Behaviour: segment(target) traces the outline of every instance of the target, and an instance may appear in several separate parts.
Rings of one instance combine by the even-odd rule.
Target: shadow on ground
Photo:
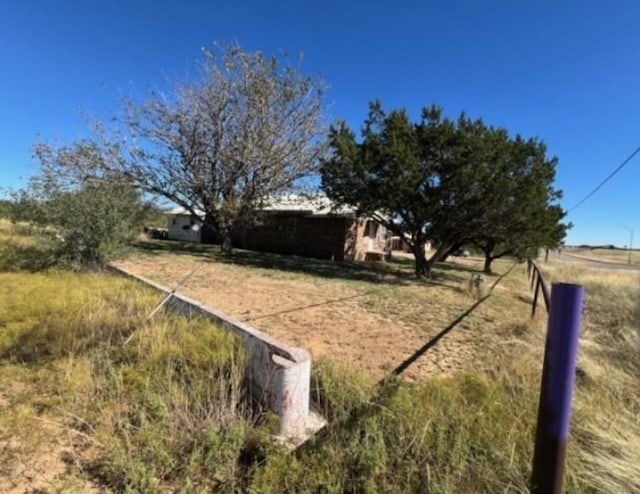
[[[259,252],[237,249],[230,255],[222,255],[219,246],[183,242],[154,240],[140,242],[135,245],[138,251],[153,255],[159,255],[168,253],[185,254],[202,258],[204,261],[296,273],[333,279],[339,279],[396,285],[402,285],[416,282],[413,273],[413,262],[409,260],[394,260],[387,263],[339,261],[316,259],[291,255]],[[458,281],[466,277],[441,273],[435,273],[434,280],[435,284],[445,281]],[[461,266],[458,271],[465,271]]]
[[[159,255],[168,253],[187,254],[201,258],[205,261],[303,274],[325,278],[388,284],[393,285],[403,285],[418,282],[413,275],[414,266],[413,260],[396,258],[389,262],[369,262],[335,261],[302,257],[294,255],[260,252],[235,249],[231,255],[221,254],[219,246],[186,242],[159,240],[140,241],[135,245],[138,251],[153,255]],[[447,263],[438,263],[433,271],[432,279],[423,282],[429,285],[449,286],[446,282],[466,283],[474,269],[459,265]]]

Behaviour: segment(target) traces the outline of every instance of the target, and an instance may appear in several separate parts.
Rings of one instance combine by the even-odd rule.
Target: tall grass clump
[[[146,319],[160,296],[128,280],[102,274],[50,271],[38,274],[21,272],[0,273],[0,375],[4,384],[0,388],[0,404],[6,400],[9,414],[0,416],[0,437],[21,446],[5,449],[0,457],[10,479],[21,463],[37,455],[45,423],[50,433],[65,438],[72,473],[117,492],[156,492],[170,490],[197,492],[204,490],[232,491],[244,482],[245,463],[241,460],[248,449],[261,447],[265,434],[255,427],[254,418],[245,398],[243,383],[246,358],[239,340],[207,321],[163,314]],[[136,335],[127,346],[123,343],[133,331]]]
[[[578,383],[573,424],[573,437],[576,443],[575,452],[583,466],[574,474],[594,492],[640,492],[640,356],[640,277],[638,273],[579,267],[574,265],[552,264],[547,269],[551,279],[584,284],[586,289],[586,300],[584,314],[584,327],[580,350]]]
[[[29,224],[23,223],[13,223],[6,219],[0,218],[0,272],[4,272],[24,270],[37,271],[53,265],[52,247],[44,238],[35,236],[32,228]]]
[[[104,445],[105,451],[91,466],[105,484],[119,491],[132,489],[144,492],[166,489],[187,489],[197,485],[198,489],[231,488],[239,483],[242,471],[238,459],[248,437],[251,424],[242,389],[244,357],[238,342],[226,333],[213,330],[208,322],[166,318],[144,327],[135,344],[123,350],[105,352],[93,359],[91,391],[73,407],[77,410],[84,410],[83,424],[95,431],[94,438]]]
[[[254,487],[257,492],[285,492],[421,492],[446,493],[469,492],[527,492],[536,396],[530,389],[517,391],[506,389],[498,377],[482,373],[470,373],[454,377],[436,378],[422,385],[411,385],[391,379],[363,396],[362,377],[324,363],[317,371],[316,383],[331,385],[317,391],[334,419],[320,435],[293,457],[277,456],[268,460],[265,467],[256,473]]]

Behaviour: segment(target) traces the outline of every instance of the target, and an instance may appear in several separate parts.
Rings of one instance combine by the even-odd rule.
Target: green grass
[[[281,457],[268,462],[257,474],[254,486],[258,492],[278,492],[278,486],[287,486],[287,492],[462,492],[522,492],[526,490],[531,444],[531,424],[534,416],[529,406],[534,398],[531,394],[516,397],[506,392],[495,379],[483,374],[469,374],[451,378],[437,378],[423,385],[411,385],[389,382],[369,398],[340,391],[354,387],[347,379],[331,380],[331,388],[323,388],[326,402],[339,413],[327,430],[294,459]]]
[[[71,442],[72,456],[78,467],[75,471],[117,491],[129,490],[151,492],[169,487],[233,485],[238,481],[237,458],[252,432],[251,412],[245,405],[242,384],[244,357],[238,341],[207,322],[167,316],[148,322],[144,320],[158,297],[125,280],[104,275],[52,272],[44,274],[0,274],[0,370],[1,392],[9,412],[0,421],[0,438],[20,440],[19,450],[4,449],[0,456],[2,465],[19,465],[22,457],[38,453],[38,445],[43,439],[38,423],[42,421],[74,438]],[[123,346],[124,340],[133,330],[140,333],[131,345]]]
[[[36,488],[55,491],[67,485],[87,483],[102,490],[148,492],[180,489],[186,492],[236,487],[243,482],[241,455],[263,441],[261,429],[255,427],[253,414],[246,402],[242,384],[246,358],[238,340],[208,322],[161,314],[149,322],[147,316],[161,297],[126,279],[99,273],[72,273],[53,270],[39,273],[21,271],[0,273],[0,408],[0,466],[0,491],[16,484],[25,490]],[[33,473],[23,479],[24,465],[32,465]],[[138,336],[126,347],[125,339],[136,330]]]

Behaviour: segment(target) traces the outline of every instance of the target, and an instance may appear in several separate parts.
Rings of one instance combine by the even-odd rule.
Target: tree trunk
[[[425,254],[425,241],[416,242],[413,246],[413,251],[415,259],[415,274],[418,279],[428,274],[427,266],[427,262]]]
[[[204,222],[202,226],[201,235],[201,242],[204,244],[217,244],[219,240],[219,225],[215,218],[211,213],[207,212],[205,215]]]
[[[453,253],[462,247],[462,243],[457,243],[453,245],[439,258],[437,262],[441,261],[444,262],[448,259],[449,256],[453,255]]]
[[[223,228],[221,231],[221,249],[222,253],[228,255],[232,254],[233,246],[232,247],[231,228]]]
[[[492,274],[492,266],[491,268],[492,263],[495,258],[496,257],[492,255],[495,248],[495,242],[488,242],[483,249],[485,256],[484,267],[483,272],[486,274]]]
[[[438,262],[442,261],[444,257],[448,254],[451,249],[451,244],[441,244],[436,251],[426,263],[425,270],[425,276],[430,277],[433,266]]]
[[[493,274],[491,266],[494,259],[491,255],[487,255],[485,252],[485,256],[484,267],[483,272],[486,274]]]

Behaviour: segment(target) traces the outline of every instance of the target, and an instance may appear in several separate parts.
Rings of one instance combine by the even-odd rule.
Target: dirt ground
[[[0,491],[4,494],[41,493],[54,492],[71,492],[96,493],[101,491],[92,482],[74,475],[70,477],[69,472],[74,464],[74,448],[86,448],[86,441],[79,433],[61,425],[61,419],[41,410],[34,410],[27,400],[33,400],[37,393],[28,389],[17,389],[16,385],[0,386],[0,415],[7,413],[8,417],[0,423]],[[16,427],[11,427],[13,421]]]
[[[477,300],[468,288],[472,270],[480,265],[480,260],[464,260],[450,269],[437,271],[434,283],[417,282],[410,277],[410,264],[402,271],[379,271],[379,266],[362,264],[354,274],[350,267],[331,262],[288,258],[283,266],[283,256],[251,254],[250,263],[242,258],[232,262],[202,252],[194,253],[167,252],[160,249],[140,254],[118,264],[124,268],[173,288],[197,266],[196,270],[179,291],[225,313],[235,319],[247,322],[289,344],[307,348],[315,359],[324,358],[358,368],[376,381],[397,367],[445,328]],[[403,375],[410,380],[422,380],[434,374],[450,373],[473,366],[475,352],[479,351],[475,333],[495,324],[504,310],[504,300],[498,303],[492,297],[406,370]],[[515,306],[519,315],[527,313],[529,300],[525,297],[514,297],[509,293],[508,305]],[[510,277],[524,277],[520,271]],[[502,289],[503,299],[508,290]]]

